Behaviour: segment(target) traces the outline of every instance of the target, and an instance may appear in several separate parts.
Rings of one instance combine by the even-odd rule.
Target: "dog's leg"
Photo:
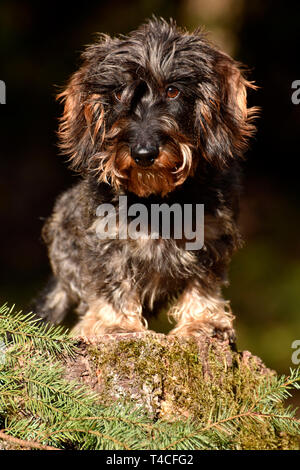
[[[146,320],[142,317],[142,307],[136,298],[129,296],[127,300],[118,306],[102,297],[95,300],[91,300],[87,311],[79,323],[74,328],[73,333],[77,336],[91,337],[106,334],[110,334],[134,332],[138,332],[145,331],[147,328]]]
[[[50,323],[57,324],[61,322],[65,317],[71,308],[74,306],[75,302],[66,291],[58,280],[54,277],[52,277],[44,289],[41,293],[33,303],[31,307],[32,310],[38,318],[41,318],[46,321]]]
[[[176,327],[170,333],[171,335],[186,336],[197,336],[202,335],[215,336],[221,339],[227,339],[231,342],[234,342],[235,334],[233,327],[234,316],[232,315],[229,303],[222,299],[219,293],[211,295],[195,283],[193,283],[186,288],[169,314],[178,322]]]

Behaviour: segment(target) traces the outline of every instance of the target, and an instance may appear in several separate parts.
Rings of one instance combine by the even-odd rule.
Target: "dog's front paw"
[[[228,341],[230,344],[235,343],[236,337],[235,331],[231,324],[228,324],[226,327],[205,321],[193,321],[193,322],[181,324],[170,331],[169,335],[191,337],[207,337],[216,338],[221,341]]]

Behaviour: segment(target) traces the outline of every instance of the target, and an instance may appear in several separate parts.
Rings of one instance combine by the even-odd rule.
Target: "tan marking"
[[[147,327],[146,322],[141,316],[142,311],[141,307],[137,307],[133,302],[129,302],[127,307],[123,309],[123,312],[117,312],[112,305],[107,302],[103,299],[99,299],[91,303],[87,312],[79,323],[74,327],[73,334],[80,336],[90,337],[105,334],[111,332],[126,332],[145,331],[146,327]]]
[[[234,319],[228,301],[223,300],[219,293],[212,295],[205,292],[201,287],[196,284],[192,283],[184,291],[173,308],[169,311],[169,316],[173,317],[178,323],[174,330],[170,333],[176,335],[197,334],[203,332],[210,335],[214,334],[214,330],[232,330],[232,324]]]

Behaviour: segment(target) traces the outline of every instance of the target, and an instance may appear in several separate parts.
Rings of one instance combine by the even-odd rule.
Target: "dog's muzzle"
[[[137,164],[138,165],[142,167],[147,167],[152,165],[159,154],[159,147],[156,145],[142,145],[138,144],[135,146],[131,147],[131,156],[133,159]]]

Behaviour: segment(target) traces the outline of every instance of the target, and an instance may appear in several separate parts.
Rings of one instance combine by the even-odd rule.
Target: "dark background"
[[[40,237],[43,219],[49,215],[56,196],[78,178],[68,170],[63,157],[58,156],[56,133],[58,117],[63,109],[55,100],[55,95],[79,65],[79,55],[84,45],[92,42],[97,31],[113,34],[125,33],[135,28],[146,18],[152,15],[175,18],[179,24],[190,29],[201,24],[205,24],[213,40],[237,59],[248,65],[251,71],[249,76],[260,88],[249,96],[250,104],[261,106],[262,112],[258,123],[258,132],[247,155],[247,162],[244,166],[245,186],[241,211],[241,227],[246,242],[244,247],[234,258],[230,272],[231,286],[224,294],[230,299],[237,318],[238,346],[259,355],[269,366],[286,373],[293,365],[291,361],[291,343],[300,337],[300,326],[299,189],[299,143],[300,105],[294,105],[291,100],[293,80],[300,80],[299,59],[299,31],[300,3],[251,0],[189,0],[181,1],[145,0],[141,1],[112,0],[64,3],[0,1],[0,79],[5,81],[7,90],[7,104],[0,106],[0,130],[1,182],[0,186],[1,242],[0,304],[7,301],[23,308],[43,285],[49,273],[47,254]]]

